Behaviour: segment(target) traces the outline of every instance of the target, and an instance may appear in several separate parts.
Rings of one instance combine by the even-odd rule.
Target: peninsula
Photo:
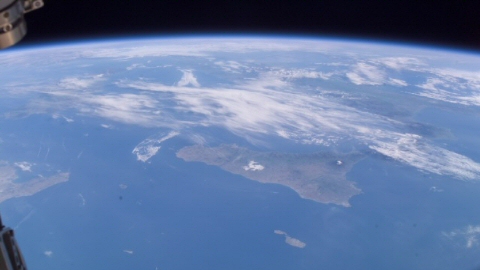
[[[18,197],[29,196],[34,194],[56,184],[68,181],[69,177],[69,173],[64,172],[60,172],[55,174],[51,176],[44,176],[38,175],[26,181],[18,182],[16,181],[18,177],[16,172],[16,168],[10,165],[6,162],[0,161],[0,203],[9,199]]]

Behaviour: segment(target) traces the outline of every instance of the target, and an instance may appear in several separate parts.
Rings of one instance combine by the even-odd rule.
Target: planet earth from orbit
[[[14,229],[28,266],[32,269],[421,269],[474,269],[480,266],[480,59],[479,53],[449,49],[361,40],[296,37],[230,36],[202,36],[198,37],[137,38],[17,47],[0,52],[0,208],[4,223]]]

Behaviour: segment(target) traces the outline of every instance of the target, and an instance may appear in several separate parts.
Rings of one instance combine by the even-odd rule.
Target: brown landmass
[[[361,193],[360,189],[356,187],[354,183],[346,179],[346,173],[364,156],[359,153],[339,154],[341,153],[324,152],[312,154],[290,154],[270,152],[258,152],[233,145],[222,145],[218,147],[205,147],[201,145],[183,147],[177,153],[177,157],[189,162],[196,161],[217,166],[227,171],[259,182],[280,184],[289,187],[295,191],[303,198],[322,203],[332,203],[348,207],[350,206],[349,201],[351,197]]]
[[[68,181],[69,177],[69,173],[63,173],[65,172],[58,173],[52,176],[46,177],[38,176],[30,180],[24,182],[18,183],[14,183],[17,178],[15,167],[4,165],[0,165],[0,203],[11,198],[21,197],[25,196],[29,196],[34,194],[56,184]]]
[[[290,245],[294,247],[300,248],[304,248],[306,245],[307,244],[298,239],[294,238],[290,236],[285,232],[280,230],[274,230],[274,233],[280,235],[284,235],[285,237],[285,242]]]

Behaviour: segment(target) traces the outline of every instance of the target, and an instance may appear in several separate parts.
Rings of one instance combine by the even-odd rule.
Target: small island
[[[285,237],[285,243],[286,243],[294,247],[300,248],[304,248],[306,245],[307,244],[298,239],[294,238],[290,236],[285,232],[280,230],[274,230],[274,233],[280,235],[284,235]]]
[[[350,153],[346,154],[329,152],[324,152],[309,154],[293,154],[270,152],[258,152],[237,146],[224,144],[217,147],[207,147],[200,145],[188,146],[181,149],[177,152],[177,157],[189,162],[201,162],[219,167],[229,172],[263,183],[270,183],[279,184],[289,187],[295,191],[303,198],[322,203],[331,203],[343,206],[350,207],[349,198],[361,193],[360,189],[356,187],[354,183],[346,179],[346,173],[364,156],[359,153]]]

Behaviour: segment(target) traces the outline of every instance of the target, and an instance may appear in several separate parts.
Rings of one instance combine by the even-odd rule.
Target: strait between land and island
[[[217,147],[207,147],[200,145],[188,146],[179,150],[176,155],[186,161],[191,162],[201,162],[219,167],[226,171],[243,176],[249,179],[264,183],[274,183],[289,187],[298,193],[300,197],[322,203],[331,203],[343,206],[350,207],[349,198],[361,193],[360,189],[356,187],[354,183],[346,179],[346,174],[356,162],[363,158],[362,154],[358,153],[340,154],[342,153],[325,152],[310,154],[290,154],[270,152],[258,152],[237,146],[224,144]]]

